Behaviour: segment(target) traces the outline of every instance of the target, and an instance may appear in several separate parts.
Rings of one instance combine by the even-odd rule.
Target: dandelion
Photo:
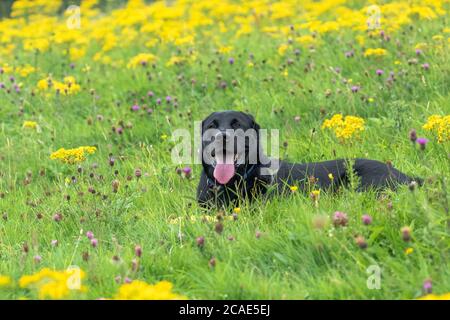
[[[33,121],[24,121],[23,126],[23,128],[36,129],[38,125],[37,122]]]
[[[310,195],[311,199],[316,203],[317,206],[318,202],[320,195],[320,190],[313,190]]]
[[[409,255],[413,253],[414,249],[410,247],[409,247],[405,249],[405,255]]]
[[[296,186],[290,186],[291,193],[292,191],[293,193],[297,191],[298,189],[298,187]]]

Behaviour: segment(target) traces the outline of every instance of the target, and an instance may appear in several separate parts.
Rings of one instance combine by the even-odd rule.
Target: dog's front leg
[[[218,208],[220,207],[227,208],[230,202],[230,192],[227,191],[224,186],[219,185],[215,182],[209,179],[208,178],[204,171],[202,171],[199,184],[197,190],[197,200],[200,206],[209,208],[214,207]]]

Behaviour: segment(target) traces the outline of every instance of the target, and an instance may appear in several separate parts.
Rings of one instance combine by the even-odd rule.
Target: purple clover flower
[[[366,214],[365,213],[362,217],[362,223],[365,225],[370,225],[372,222],[372,217],[370,215]]]
[[[418,143],[422,151],[423,150],[424,150],[429,140],[427,138],[419,137],[421,138],[417,138],[416,142]]]

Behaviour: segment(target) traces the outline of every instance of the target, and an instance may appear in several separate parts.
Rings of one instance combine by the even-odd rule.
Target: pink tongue
[[[233,158],[234,157],[226,155],[226,161],[223,161],[222,157],[217,157],[217,164],[215,168],[213,173],[214,177],[217,181],[218,182],[223,185],[228,183],[235,174],[235,168]]]

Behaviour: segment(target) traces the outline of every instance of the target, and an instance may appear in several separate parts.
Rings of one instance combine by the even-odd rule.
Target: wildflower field
[[[450,298],[450,33],[448,0],[400,1],[292,0],[282,1],[260,0],[101,1],[19,0],[2,2],[0,26],[0,299],[440,299]],[[252,113],[263,128],[280,130],[281,158],[295,163],[360,157],[389,162],[405,173],[425,179],[422,187],[414,184],[380,194],[356,192],[353,186],[331,194],[322,189],[303,194],[296,185],[291,186],[292,195],[256,201],[223,210],[204,210],[196,204],[195,193],[202,165],[173,163],[171,132],[180,128],[194,130],[194,124],[214,111],[230,109]]]

